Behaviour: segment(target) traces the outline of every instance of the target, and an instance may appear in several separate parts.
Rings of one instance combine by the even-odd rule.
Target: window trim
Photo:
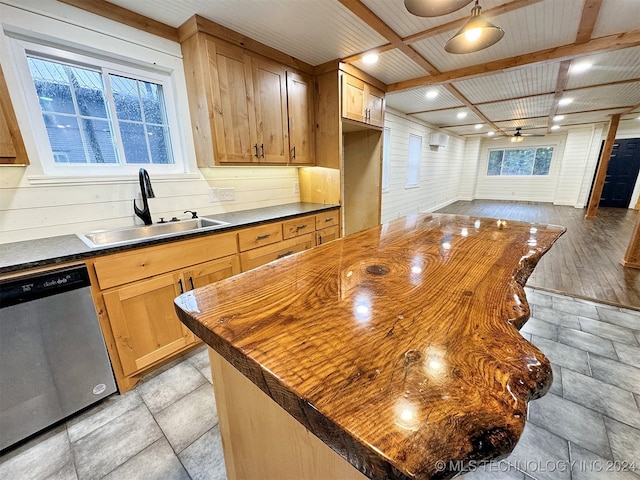
[[[553,160],[556,154],[557,145],[543,144],[545,145],[533,145],[525,147],[502,147],[488,148],[486,158],[486,167],[484,171],[484,176],[487,178],[544,178],[551,176],[552,172]],[[489,171],[491,152],[496,151],[501,151],[505,152],[509,150],[536,150],[540,148],[552,148],[552,153],[549,165],[549,169],[547,173],[542,175],[534,175],[533,173],[535,166],[535,152],[534,155],[534,162],[532,166],[531,174],[525,175],[490,175]],[[504,165],[504,154],[503,157],[501,167],[501,172]]]
[[[139,62],[133,61],[127,62],[114,59],[87,51],[79,54],[75,49],[68,50],[62,47],[45,44],[29,39],[8,37],[13,53],[18,75],[30,81],[21,82],[23,97],[26,104],[28,117],[33,133],[33,138],[45,177],[73,177],[94,178],[127,176],[136,175],[140,168],[145,168],[153,175],[177,175],[189,173],[189,163],[184,154],[184,141],[181,133],[172,73],[165,69],[151,69]],[[67,164],[55,163],[42,113],[28,63],[27,55],[90,69],[98,69],[102,75],[114,74],[158,84],[162,87],[174,164],[125,164],[119,163],[110,165],[92,164]],[[116,131],[116,138],[119,139],[120,133]],[[110,102],[109,110],[115,107]],[[122,148],[119,143],[116,148]]]
[[[405,189],[420,188],[420,172],[422,160],[422,144],[423,136],[410,133],[409,135],[407,155],[407,170],[405,182]],[[412,159],[412,139],[416,139],[420,142],[417,146],[414,144],[413,153],[417,153],[418,157]],[[410,173],[415,173],[415,178],[411,179],[413,183],[410,183]],[[411,171],[415,168],[415,172]],[[417,147],[417,152],[415,150]]]

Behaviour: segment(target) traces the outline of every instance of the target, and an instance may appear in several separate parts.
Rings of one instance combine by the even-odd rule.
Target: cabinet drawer
[[[339,225],[339,210],[331,210],[331,211],[320,213],[316,215],[316,230],[320,230],[327,227]]]
[[[336,239],[339,238],[339,232],[338,226],[331,226],[333,227],[328,227],[318,231],[316,231],[316,244],[318,246]]]
[[[95,259],[94,266],[99,285],[101,290],[146,278],[237,253],[236,233],[223,233],[190,240],[178,241],[173,243],[144,248],[120,254],[109,255]]]
[[[283,238],[288,239],[315,231],[315,224],[316,226],[315,216],[308,216],[304,217],[298,218],[289,221],[283,222]]]
[[[250,270],[259,266],[284,257],[310,248],[314,246],[314,235],[310,233],[274,244],[247,251],[240,254],[241,267],[243,272]]]
[[[278,242],[282,240],[282,222],[277,222],[250,228],[245,230],[241,230],[238,234],[239,246],[240,251],[244,251]]]

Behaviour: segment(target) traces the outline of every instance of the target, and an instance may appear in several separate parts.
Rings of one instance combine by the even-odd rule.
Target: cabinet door
[[[366,84],[361,80],[345,73],[342,73],[342,116],[349,119],[365,123],[365,110],[366,106],[365,101],[365,90]]]
[[[255,109],[256,129],[257,133],[256,142],[254,146],[254,155],[258,154],[258,163],[277,164],[286,164],[288,160],[288,141],[286,93],[286,77],[285,70],[281,65],[254,58],[252,62]]]
[[[207,39],[207,50],[211,74],[213,109],[214,150],[217,163],[249,163],[259,161],[254,148],[256,135],[255,128],[256,122],[253,104],[253,87],[251,67],[251,58],[240,48],[220,42],[214,43],[211,39]]]
[[[21,135],[9,93],[6,85],[2,69],[0,66],[0,164],[18,164],[27,165],[29,164]]]
[[[370,85],[367,88],[365,117],[368,124],[383,127],[384,123],[385,96],[384,92]]]
[[[289,163],[299,165],[311,165],[315,163],[314,139],[314,113],[313,90],[313,82],[311,78],[293,72],[287,71],[287,98],[289,121]]]
[[[190,330],[180,322],[175,312],[173,301],[181,292],[179,286],[182,279],[178,273],[161,275],[148,280],[125,286],[103,294],[103,296],[124,374],[129,375],[142,370],[192,344],[195,340]]]
[[[183,277],[188,289],[192,289],[201,287],[232,276],[240,273],[239,258],[235,255],[198,265],[191,269],[184,272]]]
[[[316,244],[318,246],[336,239],[339,238],[338,226],[331,227],[325,228],[316,232]]]

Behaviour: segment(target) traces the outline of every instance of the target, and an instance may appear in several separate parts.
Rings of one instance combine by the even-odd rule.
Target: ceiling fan
[[[543,134],[539,134],[525,133],[521,133],[522,127],[516,127],[516,131],[515,132],[511,137],[511,141],[514,142],[519,142],[523,141],[525,136],[535,136],[540,137],[545,135]]]

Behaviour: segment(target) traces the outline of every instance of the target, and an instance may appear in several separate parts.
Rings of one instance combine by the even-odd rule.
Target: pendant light
[[[471,12],[471,17],[467,22],[445,45],[445,49],[448,53],[459,54],[470,53],[478,51],[496,44],[504,36],[504,32],[501,28],[494,25],[481,16],[481,9],[477,0]]]
[[[407,10],[414,15],[424,17],[434,17],[448,14],[458,10],[469,4],[472,0],[404,0],[404,4]]]

